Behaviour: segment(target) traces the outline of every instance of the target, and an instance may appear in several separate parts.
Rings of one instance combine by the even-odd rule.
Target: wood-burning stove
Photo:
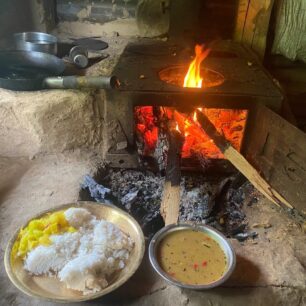
[[[211,51],[204,63],[205,71],[213,86],[203,88],[184,88],[179,85],[180,74],[188,69],[193,49],[161,41],[155,41],[142,39],[137,42],[131,43],[126,47],[114,71],[121,83],[120,89],[116,91],[107,91],[104,107],[104,117],[105,121],[104,136],[105,143],[104,150],[104,155],[111,167],[123,167],[132,168],[139,167],[136,142],[135,127],[135,106],[160,106],[177,109],[182,112],[189,112],[198,107],[218,109],[243,110],[250,113],[255,103],[262,103],[277,112],[281,110],[283,95],[272,79],[249,49],[232,41],[216,41],[211,46]],[[248,135],[248,124],[244,132],[244,139]],[[243,142],[240,150],[243,152]]]

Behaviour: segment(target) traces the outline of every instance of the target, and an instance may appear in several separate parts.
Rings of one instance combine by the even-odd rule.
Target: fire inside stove
[[[197,121],[196,112],[190,113],[182,113],[171,107],[139,106],[135,108],[136,133],[137,137],[138,153],[143,156],[148,156],[155,157],[158,161],[166,153],[168,145],[167,137],[169,126],[169,122],[175,122],[176,128],[182,135],[183,143],[181,154],[182,158],[191,158],[195,157],[200,159],[204,158],[215,159],[220,159],[224,158],[222,153],[219,149],[201,127]],[[225,137],[233,146],[236,150],[240,151],[247,117],[247,110],[241,110],[221,109],[207,108],[200,110],[207,116],[214,125],[219,133]]]
[[[169,131],[173,125],[182,137],[182,142],[181,157],[184,159],[197,158],[200,162],[209,159],[223,159],[224,157],[222,153],[209,136],[205,132],[197,120],[197,112],[194,111],[186,113],[172,107],[148,106],[138,106],[134,108],[135,122],[135,127],[138,151],[139,155],[145,157],[152,157],[156,159],[160,167],[163,168],[167,154],[169,144],[168,139]],[[201,111],[211,122],[215,127],[219,134],[229,141],[236,150],[240,151],[244,134],[248,111],[243,109],[236,110],[230,109],[208,108],[203,107],[196,110]],[[201,74],[201,62],[209,55],[209,49],[205,49],[204,46],[195,46],[195,58],[191,63],[185,76],[182,86],[193,88],[202,88],[207,86],[207,83]]]

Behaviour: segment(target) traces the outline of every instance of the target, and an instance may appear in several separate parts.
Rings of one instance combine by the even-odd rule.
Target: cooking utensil
[[[88,88],[103,89],[113,89],[119,86],[119,82],[116,76],[109,76],[111,77],[103,76],[90,76],[86,77],[82,76],[66,76],[62,77],[52,77],[44,79],[44,87],[51,89],[61,89],[65,88],[74,89]]]
[[[60,59],[53,55],[40,52],[18,51],[0,51],[0,87],[12,90],[37,90],[46,88],[50,89],[67,88],[77,89],[82,88],[112,89],[119,86],[119,80],[114,76],[106,77],[102,76],[94,77],[81,77],[77,76],[51,77],[53,76],[57,76],[63,72],[65,68],[64,62]]]
[[[11,90],[20,91],[29,91],[47,89],[81,89],[85,88],[98,89],[114,89],[119,86],[119,82],[116,76],[111,76],[86,77],[80,76],[65,76],[63,77],[53,77],[19,78],[0,78],[0,87]]]
[[[5,89],[17,91],[32,91],[41,90],[44,78],[19,78],[21,77],[15,78],[9,78],[1,77],[0,80],[0,87]]]
[[[17,50],[30,51],[36,51],[45,53],[49,53],[55,55],[57,54],[57,38],[54,36],[46,33],[40,32],[23,32],[19,33],[15,33],[14,35],[14,39],[16,47]]]
[[[107,48],[108,48],[108,43],[105,42],[99,39],[94,39],[99,37],[89,37],[87,38],[81,38],[77,39],[71,38],[72,41],[73,39],[73,45],[77,46],[81,46],[84,47],[89,50],[96,51],[103,50]]]
[[[48,76],[56,76],[64,72],[65,66],[64,62],[62,60],[51,54],[33,51],[12,51],[9,50],[5,51],[0,51],[0,87],[12,90],[37,90],[42,89],[43,79]]]
[[[111,292],[123,284],[132,276],[139,266],[143,258],[145,246],[144,237],[141,229],[135,219],[125,212],[118,208],[112,205],[93,202],[79,202],[77,203],[62,205],[34,216],[24,224],[21,228],[25,227],[32,219],[40,218],[47,213],[70,208],[71,207],[81,207],[87,209],[99,219],[104,219],[113,223],[130,236],[134,242],[134,247],[126,264],[125,268],[113,275],[109,281],[109,286],[94,294],[83,295],[79,292],[67,289],[64,284],[54,277],[42,276],[35,276],[31,275],[24,270],[22,261],[19,259],[15,261],[11,261],[11,251],[19,232],[19,229],[10,240],[5,251],[5,268],[8,275],[13,284],[20,290],[31,297],[35,297],[54,302],[73,302],[91,300],[105,295]]]
[[[87,49],[81,46],[73,46],[75,47],[71,48],[69,55],[70,60],[78,67],[80,68],[84,68],[87,67],[88,63],[88,53]]]
[[[163,228],[154,235],[150,243],[149,248],[149,258],[152,265],[156,272],[163,278],[170,283],[179,287],[190,289],[202,290],[203,289],[210,289],[218,286],[225,282],[230,276],[235,269],[236,261],[236,257],[233,248],[230,243],[220,232],[209,226],[205,225],[200,225],[180,224],[178,225],[172,224]],[[163,270],[160,266],[157,259],[158,255],[158,251],[159,243],[169,234],[181,230],[194,230],[201,231],[209,236],[217,242],[224,252],[227,260],[227,268],[222,277],[214,282],[204,285],[188,285],[174,279]]]
[[[19,76],[22,78],[31,78],[39,76],[53,76],[61,74],[65,70],[65,65],[63,61],[55,56],[47,53],[32,51],[0,51],[0,77],[15,78]]]

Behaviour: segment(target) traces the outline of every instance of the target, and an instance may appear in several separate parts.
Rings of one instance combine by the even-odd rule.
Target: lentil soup
[[[227,260],[223,250],[215,240],[208,235],[200,231],[192,230],[180,230],[168,234],[160,243],[158,249],[158,262],[162,269],[174,279],[183,283],[190,285],[205,285],[218,280],[224,275],[227,267]]]

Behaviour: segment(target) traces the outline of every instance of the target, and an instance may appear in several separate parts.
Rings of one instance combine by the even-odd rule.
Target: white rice
[[[65,216],[70,225],[78,229],[76,233],[67,233],[59,235],[52,235],[50,238],[53,243],[49,246],[39,246],[29,252],[25,260],[24,267],[31,273],[36,275],[49,274],[47,275],[55,274],[68,288],[81,291],[85,294],[96,292],[108,286],[107,277],[117,271],[124,268],[128,259],[133,246],[132,240],[115,225],[104,220],[98,220],[85,209],[79,208],[70,208],[65,212]]]

